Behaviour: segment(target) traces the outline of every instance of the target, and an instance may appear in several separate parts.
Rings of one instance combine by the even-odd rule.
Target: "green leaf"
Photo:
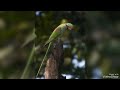
[[[34,28],[32,33],[31,33],[26,37],[25,41],[22,45],[22,47],[26,46],[28,44],[34,40],[35,40],[36,36],[37,37],[35,33],[35,28]]]

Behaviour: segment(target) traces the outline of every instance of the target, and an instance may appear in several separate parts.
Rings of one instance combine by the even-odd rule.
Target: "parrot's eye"
[[[67,25],[66,23],[67,30],[68,29],[69,29]]]
[[[69,23],[67,23],[66,26],[68,30],[72,30],[73,29],[73,25]]]

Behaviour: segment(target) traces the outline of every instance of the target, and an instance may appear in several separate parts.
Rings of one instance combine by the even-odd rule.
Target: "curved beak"
[[[69,30],[73,30],[74,27],[68,27]]]

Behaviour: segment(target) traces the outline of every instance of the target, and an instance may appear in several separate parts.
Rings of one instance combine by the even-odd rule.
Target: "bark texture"
[[[61,75],[61,70],[64,60],[64,59],[63,44],[61,40],[59,39],[53,44],[50,56],[47,61],[45,69],[45,74],[44,72],[45,76],[45,79],[64,79],[66,78]]]

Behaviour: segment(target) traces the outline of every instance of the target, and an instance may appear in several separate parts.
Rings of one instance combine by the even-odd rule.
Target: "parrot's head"
[[[68,30],[72,30],[73,28],[73,24],[69,23],[66,23],[67,28]]]

